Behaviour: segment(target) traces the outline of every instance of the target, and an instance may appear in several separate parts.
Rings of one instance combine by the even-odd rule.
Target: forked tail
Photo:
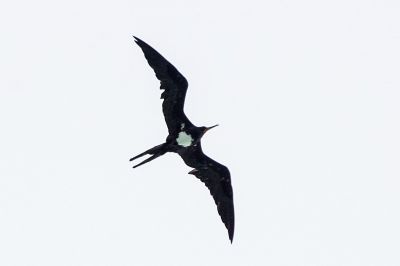
[[[130,159],[130,161],[132,161],[145,155],[153,155],[148,158],[140,163],[132,167],[135,168],[144,164],[164,154],[168,151],[166,143],[164,143],[159,145],[158,145],[136,156]]]

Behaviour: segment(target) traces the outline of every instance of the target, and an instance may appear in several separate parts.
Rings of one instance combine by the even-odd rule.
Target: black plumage
[[[200,141],[203,135],[210,129],[216,126],[208,127],[197,127],[191,123],[184,113],[184,104],[188,83],[184,76],[170,63],[152,47],[138,38],[134,37],[136,42],[142,50],[149,64],[153,69],[157,77],[160,81],[160,87],[163,91],[161,95],[163,102],[162,107],[169,134],[166,139],[165,143],[156,146],[132,158],[131,161],[145,155],[152,155],[142,162],[134,166],[134,168],[144,164],[168,152],[173,152],[179,154],[186,164],[194,169],[188,173],[194,175],[198,178],[206,185],[214,199],[220,216],[228,231],[229,238],[232,242],[234,231],[234,214],[233,195],[230,174],[228,168],[205,155],[202,150]]]

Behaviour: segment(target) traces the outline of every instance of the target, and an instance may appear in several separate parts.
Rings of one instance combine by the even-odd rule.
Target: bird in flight
[[[130,159],[132,161],[145,155],[151,156],[133,167],[133,169],[169,152],[177,153],[189,167],[193,168],[188,174],[194,175],[206,185],[214,199],[219,214],[228,231],[229,238],[232,243],[234,232],[234,214],[233,193],[231,183],[230,173],[227,167],[213,160],[203,153],[201,146],[201,139],[207,131],[217,126],[205,127],[197,127],[188,119],[184,112],[184,105],[186,92],[188,87],[188,83],[184,76],[170,63],[160,54],[148,44],[138,38],[133,36],[137,45],[141,48],[148,63],[153,69],[157,78],[160,82],[160,89],[163,90],[161,97],[163,99],[162,108],[164,116],[169,132],[165,142],[150,149]]]

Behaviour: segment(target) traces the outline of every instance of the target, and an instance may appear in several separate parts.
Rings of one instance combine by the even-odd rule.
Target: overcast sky
[[[0,11],[0,265],[54,266],[123,265],[148,266],[260,265],[305,266],[371,265],[382,266],[400,265],[400,74],[400,1],[366,1],[210,1],[147,1],[129,0],[103,1],[83,0],[59,1],[41,0],[1,1]],[[193,176],[187,174],[190,170],[176,154],[168,154],[134,170],[128,158],[165,141],[167,129],[162,116],[159,83],[133,38],[133,34],[146,41],[172,62],[189,81],[185,111],[195,125],[221,125],[203,137],[203,148],[206,154],[230,168],[233,183],[236,217],[235,237],[232,246],[207,188]]]

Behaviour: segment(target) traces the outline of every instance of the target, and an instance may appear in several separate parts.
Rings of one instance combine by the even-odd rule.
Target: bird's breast
[[[180,131],[182,132],[179,132],[178,137],[176,139],[177,144],[180,146],[184,147],[188,147],[192,145],[193,141],[194,140],[192,136],[184,131]]]

